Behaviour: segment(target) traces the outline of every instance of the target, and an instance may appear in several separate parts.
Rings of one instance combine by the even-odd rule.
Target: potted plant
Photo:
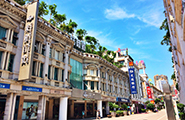
[[[119,117],[120,115],[120,110],[117,110],[116,113],[116,117]]]
[[[126,104],[124,104],[121,106],[123,109],[123,114],[126,115],[127,115],[127,109],[128,109]]]
[[[114,103],[109,102],[111,103],[109,103],[110,107],[114,109],[114,111],[111,111],[111,114],[114,118],[116,115],[116,109],[120,107],[116,104]]]
[[[147,110],[145,109],[141,109],[141,110],[144,114]]]
[[[154,104],[150,103],[147,104],[147,108],[149,111],[147,112],[149,112],[153,111],[155,107]]]

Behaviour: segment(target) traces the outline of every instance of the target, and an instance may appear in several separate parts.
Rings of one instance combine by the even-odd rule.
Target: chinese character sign
[[[38,2],[35,2],[33,3],[29,5],[28,4],[27,11],[27,15],[25,27],[24,34],[22,50],[21,62],[20,67],[19,76],[19,80],[27,80],[31,78],[32,65],[33,57],[33,50],[35,42],[36,33],[37,25],[38,8],[39,4]]]
[[[137,94],[136,80],[135,79],[134,68],[129,68],[129,74],[130,86],[131,94]]]
[[[150,87],[147,87],[147,90],[148,98],[152,98],[151,91]]]

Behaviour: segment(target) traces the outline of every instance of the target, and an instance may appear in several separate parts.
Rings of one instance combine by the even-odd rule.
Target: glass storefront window
[[[79,62],[71,58],[70,60],[70,64],[72,67],[72,71],[70,75],[70,81],[73,85],[74,86],[79,89],[82,89],[82,85],[83,81],[82,83],[83,79],[83,70],[82,63]],[[85,89],[85,84],[84,87]]]
[[[22,119],[37,119],[37,114],[38,106],[38,102],[24,102],[23,106]]]

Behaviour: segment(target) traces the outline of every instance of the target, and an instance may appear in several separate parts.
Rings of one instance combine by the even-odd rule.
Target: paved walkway
[[[166,111],[165,109],[164,109],[156,113],[151,112],[153,113],[141,114],[136,114],[128,116],[119,117],[105,118],[100,119],[103,120],[167,120]],[[94,118],[89,118],[87,119],[72,119],[75,120],[97,120]],[[71,118],[70,120],[72,120]]]

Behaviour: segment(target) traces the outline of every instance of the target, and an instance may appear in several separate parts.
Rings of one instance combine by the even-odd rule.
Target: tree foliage
[[[48,15],[49,11],[48,9],[48,5],[43,1],[41,1],[41,3],[39,5],[39,9],[38,16],[43,17],[43,15]]]

